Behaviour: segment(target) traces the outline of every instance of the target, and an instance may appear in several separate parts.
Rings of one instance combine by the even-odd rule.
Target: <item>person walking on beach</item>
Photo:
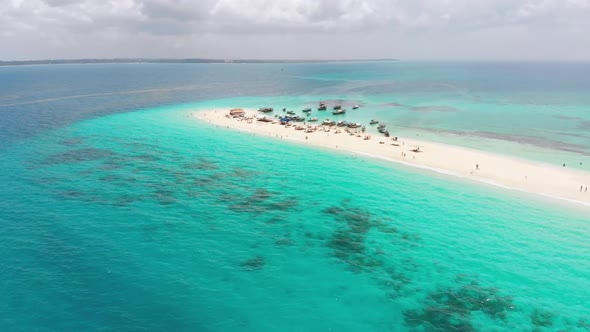
[[[582,192],[583,188],[583,186],[580,187],[580,192]]]
[[[479,164],[476,164],[476,170],[479,170]]]

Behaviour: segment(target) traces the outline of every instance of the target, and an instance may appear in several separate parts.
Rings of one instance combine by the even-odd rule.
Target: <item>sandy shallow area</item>
[[[395,142],[392,137],[387,138],[380,134],[360,133],[360,129],[350,129],[358,134],[347,133],[346,128],[322,126],[322,119],[316,122],[300,123],[293,123],[289,126],[282,125],[270,114],[267,118],[273,118],[275,122],[262,122],[257,119],[261,114],[254,110],[245,110],[246,118],[236,118],[229,116],[229,109],[215,109],[217,110],[200,111],[193,113],[195,117],[210,124],[254,133],[273,138],[294,141],[306,145],[336,149],[340,151],[387,160],[451,175],[475,180],[503,187],[541,195],[552,198],[590,206],[590,181],[590,173],[566,167],[559,167],[497,154],[455,146],[400,137]],[[305,128],[296,130],[297,126]]]

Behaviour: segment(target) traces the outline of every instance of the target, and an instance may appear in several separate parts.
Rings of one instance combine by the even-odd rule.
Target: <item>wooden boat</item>
[[[257,121],[266,122],[272,122],[273,120],[274,119],[266,116],[258,116],[257,119]]]

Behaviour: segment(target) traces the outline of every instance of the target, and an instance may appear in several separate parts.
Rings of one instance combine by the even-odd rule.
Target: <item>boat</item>
[[[286,113],[290,115],[295,115],[295,112],[293,111],[287,111]]]
[[[321,123],[324,125],[332,126],[336,125],[336,122],[328,119],[325,120]]]
[[[273,112],[273,108],[265,107],[266,108],[261,108],[258,110],[259,112],[268,113]]]
[[[390,137],[389,131],[385,131],[384,135],[386,136],[384,137]]]
[[[262,115],[257,117],[257,121],[266,122],[272,122],[273,120],[274,119],[267,116],[262,116]]]
[[[338,127],[341,127],[348,126],[348,122],[346,121],[338,121],[337,124]]]
[[[337,109],[333,111],[332,114],[334,115],[338,115],[345,114],[346,111],[343,109]]]
[[[313,118],[309,118],[308,121],[309,122],[314,122],[318,121],[318,118],[316,117],[311,117]]]
[[[378,129],[384,129],[386,126],[387,125],[382,123],[378,125]]]
[[[313,110],[310,108],[306,108],[301,111],[305,113],[309,113]]]
[[[335,105],[333,108],[334,110],[338,110],[341,109],[341,105],[339,104]]]
[[[371,120],[370,123],[371,125],[376,124],[378,124],[380,122],[376,120]]]
[[[348,128],[360,128],[362,125],[359,123],[349,123],[348,126]]]
[[[324,103],[326,102],[320,102],[318,109],[320,111],[325,111],[327,108],[326,104]]]
[[[359,105],[355,105],[351,108],[354,109],[358,109],[359,107]]]

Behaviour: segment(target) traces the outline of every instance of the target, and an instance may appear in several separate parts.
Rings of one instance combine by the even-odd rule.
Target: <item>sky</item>
[[[362,59],[393,58],[411,60],[590,60],[590,0],[272,0],[0,0],[0,60],[103,58],[208,58],[233,59]]]

